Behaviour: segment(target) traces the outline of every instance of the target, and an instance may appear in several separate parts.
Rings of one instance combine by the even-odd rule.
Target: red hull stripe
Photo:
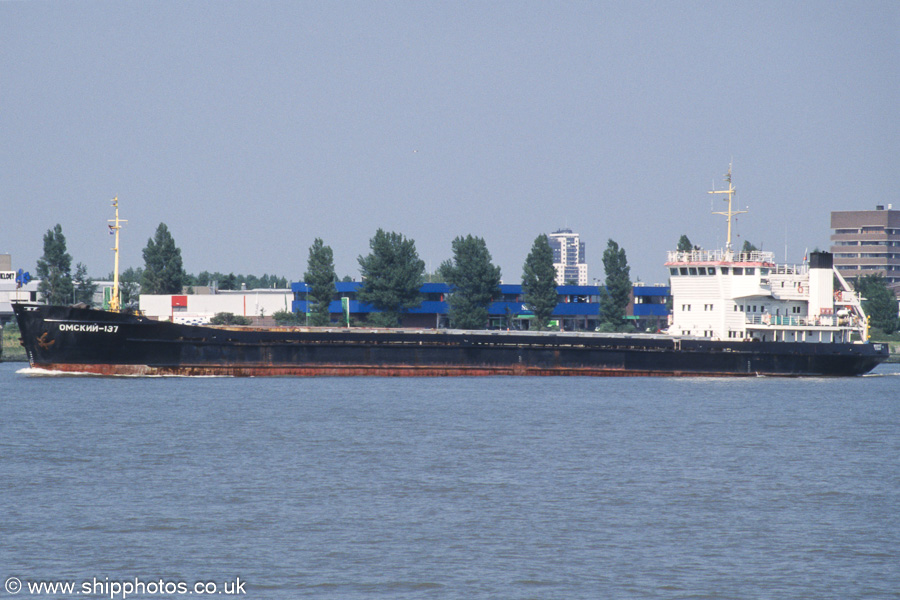
[[[586,376],[607,377],[628,376],[668,377],[679,376],[693,377],[702,376],[748,376],[756,373],[719,373],[674,371],[666,372],[614,369],[561,367],[557,368],[506,366],[430,366],[396,365],[381,366],[363,365],[268,366],[188,366],[154,367],[143,365],[92,364],[74,364],[52,363],[33,365],[37,368],[61,372],[84,373],[108,376],[122,375],[131,376],[227,376],[242,377],[275,376],[338,376],[425,377],[475,376]]]

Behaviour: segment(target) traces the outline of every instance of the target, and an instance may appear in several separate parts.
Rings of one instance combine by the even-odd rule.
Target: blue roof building
[[[599,324],[599,288],[595,286],[564,285],[557,287],[559,302],[552,315],[559,327],[568,330],[592,330]],[[445,283],[424,283],[420,290],[425,299],[420,306],[411,310],[402,317],[402,325],[406,327],[439,328],[449,327],[447,296],[451,287]],[[522,284],[500,284],[500,294],[488,308],[491,328],[506,328],[507,317],[511,316],[519,328],[526,328],[533,315],[525,306],[522,299]],[[669,292],[668,286],[651,286],[635,285],[634,303],[629,305],[628,316],[642,321],[650,319],[659,327],[659,320],[667,318],[666,302]],[[342,318],[341,298],[348,298],[351,320],[363,320],[370,314],[379,311],[372,305],[360,302],[356,296],[362,282],[337,282],[335,294],[329,307],[334,321],[340,322]],[[309,312],[310,303],[308,299],[309,286],[303,281],[290,284],[293,294],[292,311],[302,314]]]
[[[669,313],[665,303],[670,295],[670,288],[666,285],[650,285],[634,284],[632,292],[633,301],[630,314],[637,318],[648,317],[666,317]]]

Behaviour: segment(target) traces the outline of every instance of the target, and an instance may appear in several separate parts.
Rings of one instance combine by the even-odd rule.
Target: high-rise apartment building
[[[877,205],[875,210],[851,211],[836,211],[831,213],[831,226],[833,230],[831,251],[834,256],[834,264],[844,278],[851,279],[866,275],[879,274],[885,277],[887,284],[896,293],[900,292],[900,210],[893,210],[891,205]]]
[[[554,232],[548,235],[550,245],[553,250],[554,258],[554,265],[557,274],[556,279],[557,285],[564,285],[568,282],[573,282],[577,285],[583,286],[588,285],[587,265],[585,259],[585,246],[578,233],[573,233],[571,229],[565,228]]]

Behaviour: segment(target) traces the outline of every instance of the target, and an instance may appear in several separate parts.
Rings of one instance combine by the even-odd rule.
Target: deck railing
[[[757,263],[774,264],[774,253],[765,251],[741,252],[728,251],[720,249],[713,250],[669,251],[667,254],[667,262],[674,263],[726,262],[745,263]]]
[[[748,315],[746,318],[746,324],[763,325],[800,326],[815,325],[815,319],[811,319],[807,317],[792,316],[784,315],[767,315]]]
[[[829,326],[857,326],[859,323],[859,319],[846,316],[833,315],[833,316],[823,315],[819,317],[776,315],[763,314],[765,315],[746,315],[746,324],[753,325],[800,327]]]
[[[795,265],[779,264],[771,267],[770,270],[770,274],[780,274],[793,275],[804,274],[809,271],[808,265]]]

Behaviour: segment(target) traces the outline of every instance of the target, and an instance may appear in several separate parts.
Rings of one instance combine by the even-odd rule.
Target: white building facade
[[[140,295],[139,308],[144,315],[152,318],[186,324],[206,324],[218,313],[227,313],[250,318],[264,318],[280,311],[290,311],[293,298],[292,290],[278,289],[253,289],[255,290],[220,291],[214,294]]]
[[[13,270],[11,254],[0,254],[0,324],[7,322],[13,318],[12,302],[36,302],[38,297],[37,289],[40,281],[33,279],[28,283],[20,286],[16,279],[19,270]]]

